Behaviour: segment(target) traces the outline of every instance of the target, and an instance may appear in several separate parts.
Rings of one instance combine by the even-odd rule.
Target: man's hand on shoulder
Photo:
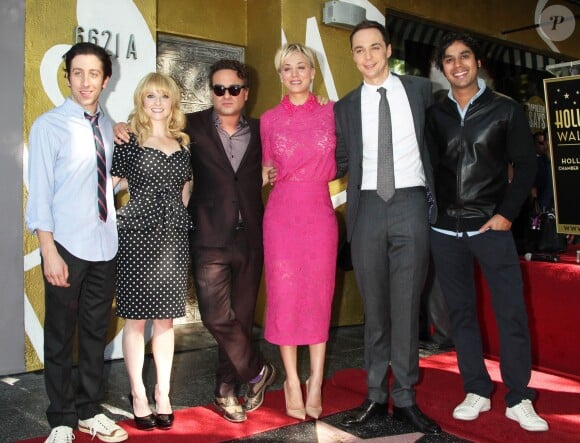
[[[130,126],[126,123],[122,122],[114,125],[113,129],[114,135],[114,143],[119,144],[127,143],[130,138]]]
[[[263,166],[262,169],[262,175],[263,181],[262,186],[266,186],[264,185],[269,184],[272,186],[274,186],[277,176],[277,171],[275,167],[271,166]]]
[[[316,98],[317,102],[321,105],[325,105],[329,103],[329,101],[330,101],[328,97],[317,95]]]

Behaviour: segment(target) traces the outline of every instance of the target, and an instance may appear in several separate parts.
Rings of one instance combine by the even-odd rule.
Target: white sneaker
[[[45,443],[71,443],[75,438],[72,428],[67,426],[59,426],[51,429],[51,433],[45,441]]]
[[[128,436],[127,432],[113,421],[103,414],[99,414],[91,418],[84,420],[79,420],[79,431],[90,434],[94,439],[95,435],[100,440],[104,442],[111,443],[120,442],[126,440]]]
[[[538,416],[532,404],[531,400],[525,399],[519,403],[512,407],[508,407],[507,406],[505,416],[510,419],[518,422],[523,429],[530,431],[547,431],[549,428],[548,424],[545,420]]]
[[[477,419],[480,413],[483,412],[489,411],[491,407],[490,399],[478,395],[473,393],[468,393],[465,398],[453,411],[452,417],[456,419],[468,421]]]

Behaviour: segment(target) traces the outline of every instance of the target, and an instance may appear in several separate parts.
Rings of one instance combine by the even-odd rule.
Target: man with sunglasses
[[[248,68],[242,63],[232,60],[221,60],[211,65],[209,76],[213,108],[187,115],[187,131],[191,139],[191,158],[194,177],[194,189],[188,208],[196,227],[189,238],[193,272],[202,321],[218,342],[218,362],[216,374],[215,405],[223,414],[225,419],[234,422],[246,421],[246,413],[256,410],[262,404],[265,390],[274,382],[276,370],[272,365],[264,362],[253,347],[251,341],[254,311],[263,267],[262,232],[263,203],[262,198],[261,145],[258,120],[243,116],[242,111],[248,97]],[[241,383],[249,385],[243,406],[238,401],[238,393]]]

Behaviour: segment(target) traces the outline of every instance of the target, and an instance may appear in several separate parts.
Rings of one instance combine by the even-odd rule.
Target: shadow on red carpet
[[[463,422],[455,420],[451,417],[452,408],[463,399],[464,395],[454,352],[421,359],[421,379],[417,387],[417,402],[423,411],[439,423],[445,432],[476,442],[495,443],[511,442],[550,443],[578,442],[580,426],[580,381],[534,371],[530,386],[537,391],[536,409],[550,424],[550,432],[534,433],[525,431],[515,422],[504,417],[505,405],[503,400],[506,390],[500,380],[498,362],[486,361],[490,374],[497,386],[492,398],[492,410],[482,414],[478,420],[473,422]],[[133,443],[198,443],[214,443],[240,438],[294,424],[300,422],[285,415],[283,391],[267,391],[263,406],[258,410],[249,414],[246,422],[239,424],[230,423],[217,414],[212,406],[199,406],[176,411],[174,428],[167,431],[140,431],[135,428],[131,419],[120,424],[129,432],[129,441]],[[330,415],[359,406],[366,395],[366,372],[360,369],[348,369],[337,372],[325,382],[323,390],[324,405],[323,416]],[[75,443],[87,443],[92,441],[89,435],[75,431],[76,436]],[[25,443],[42,443],[46,437],[32,438]]]

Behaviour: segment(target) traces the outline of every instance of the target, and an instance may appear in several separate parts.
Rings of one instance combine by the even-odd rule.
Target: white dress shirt
[[[425,177],[415,131],[413,117],[406,92],[400,79],[395,75],[390,74],[382,85],[372,85],[364,83],[361,92],[362,135],[363,141],[363,168],[361,190],[377,190],[378,132],[378,121],[380,94],[376,91],[382,86],[387,90],[387,97],[391,113],[395,183],[397,189],[418,186],[425,186]]]

